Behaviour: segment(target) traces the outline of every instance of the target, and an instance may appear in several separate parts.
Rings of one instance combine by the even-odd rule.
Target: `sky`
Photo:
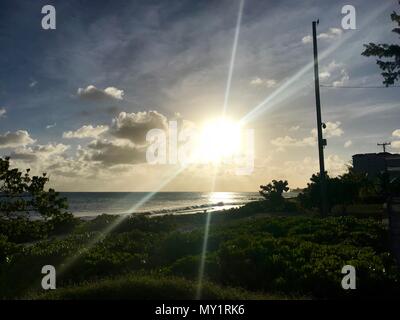
[[[400,88],[339,88],[345,86],[381,86],[383,80],[374,58],[362,57],[363,43],[399,43],[398,37],[391,31],[395,26],[389,18],[393,10],[400,11],[398,1],[310,1],[225,0],[117,1],[42,1],[2,0],[0,6],[0,150],[0,156],[10,156],[12,164],[22,169],[30,167],[34,173],[47,172],[50,177],[50,184],[61,191],[257,191],[259,186],[275,179],[287,179],[291,188],[304,187],[312,174],[318,171],[318,157],[315,134],[316,123],[311,33],[311,22],[319,18],[318,37],[322,117],[327,126],[323,133],[328,142],[325,152],[326,167],[331,176],[342,174],[351,162],[351,156],[358,153],[379,152],[378,142],[392,141],[391,152],[398,152],[400,148]],[[254,132],[254,168],[246,174],[237,174],[233,164],[204,163],[187,166],[180,164],[149,164],[146,160],[146,133],[152,129],[166,130],[169,122],[177,120],[181,125],[198,127],[219,117],[225,108],[225,114],[232,121],[241,123],[242,129]],[[56,8],[56,30],[43,30],[41,23],[43,6],[49,4]],[[356,8],[356,30],[342,29],[342,7],[349,4]]]

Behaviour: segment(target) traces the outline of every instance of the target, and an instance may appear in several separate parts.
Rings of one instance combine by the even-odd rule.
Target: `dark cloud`
[[[35,142],[36,141],[32,139],[29,134],[26,130],[18,130],[15,132],[6,132],[5,134],[1,135],[0,136],[0,148],[16,147],[31,144]]]
[[[14,151],[10,153],[9,156],[12,160],[19,160],[33,162],[37,160],[38,158],[35,154],[26,152],[18,152]]]
[[[146,133],[152,129],[160,129],[167,130],[168,123],[167,118],[163,115],[156,111],[150,111],[146,112],[131,113],[121,112],[117,117],[113,119],[112,127],[109,133],[118,138],[127,139],[131,141],[136,144],[143,145],[146,143]]]
[[[69,149],[69,145],[59,144],[50,144],[44,145],[36,145],[32,147],[17,148],[9,154],[10,158],[14,160],[20,160],[33,162],[39,159],[45,160],[44,159],[54,155],[58,155],[62,154]]]
[[[107,166],[111,166],[121,164],[135,164],[142,163],[146,161],[146,147],[139,147],[135,146],[130,143],[125,143],[121,144],[114,141],[102,141],[96,140],[89,144],[84,152],[84,160],[89,161],[101,162],[103,164]]]

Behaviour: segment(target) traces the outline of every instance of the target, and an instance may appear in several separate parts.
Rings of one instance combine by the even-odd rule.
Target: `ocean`
[[[211,211],[218,211],[242,206],[247,203],[261,198],[259,194],[255,192],[161,192],[157,193],[143,192],[64,192],[60,194],[68,199],[69,211],[78,217],[85,217],[96,216],[104,213],[111,214],[145,213],[154,215],[173,214],[190,214]]]

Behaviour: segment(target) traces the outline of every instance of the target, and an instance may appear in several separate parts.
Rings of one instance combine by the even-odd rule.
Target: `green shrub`
[[[113,279],[108,279],[95,282],[87,282],[77,286],[62,288],[42,294],[29,296],[28,298],[35,299],[63,299],[67,300],[82,299],[130,299],[153,300],[166,299],[170,300],[177,299],[193,299],[196,297],[197,283],[180,278],[172,277],[149,276],[137,275],[127,275]],[[223,288],[212,283],[204,282],[202,289],[202,299],[220,299],[227,300],[250,299],[282,299],[282,297],[248,292],[241,289],[227,288]]]

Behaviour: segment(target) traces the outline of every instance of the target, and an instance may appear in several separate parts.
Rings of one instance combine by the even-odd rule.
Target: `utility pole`
[[[383,152],[386,153],[386,146],[390,146],[392,144],[389,142],[384,142],[382,143],[377,143],[377,146],[382,146],[383,148]]]
[[[321,112],[319,76],[318,59],[317,37],[316,26],[319,22],[319,20],[312,22],[313,41],[314,63],[315,94],[316,100],[317,127],[318,139],[319,160],[320,170],[321,192],[321,204],[322,216],[327,216],[328,211],[326,189],[326,181],[324,159],[324,147],[326,144],[326,139],[323,139],[323,135],[322,130],[323,124],[321,118]]]

